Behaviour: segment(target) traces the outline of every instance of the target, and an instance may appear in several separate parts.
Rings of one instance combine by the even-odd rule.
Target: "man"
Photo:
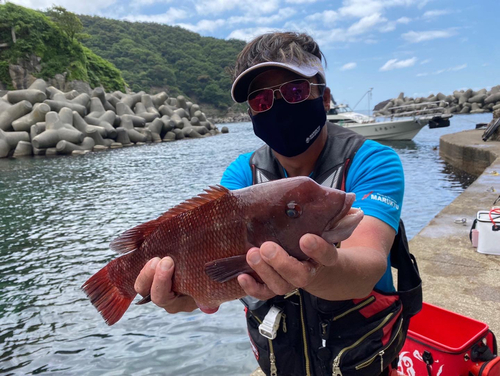
[[[231,190],[274,179],[298,176],[309,176],[321,184],[355,193],[357,198],[353,206],[362,208],[365,215],[351,236],[343,241],[340,247],[331,243],[332,233],[325,233],[320,236],[305,234],[300,241],[301,250],[311,258],[303,263],[292,257],[276,243],[268,242],[247,251],[247,262],[262,280],[258,281],[248,274],[238,275],[238,281],[249,297],[243,300],[247,307],[248,326],[254,352],[263,370],[268,374],[299,375],[327,374],[341,375],[358,366],[363,359],[360,375],[387,374],[388,367],[401,347],[407,322],[403,324],[401,303],[394,292],[389,256],[398,228],[404,191],[404,178],[401,162],[394,151],[373,141],[367,141],[355,133],[326,122],[331,97],[322,64],[322,54],[316,42],[309,35],[293,33],[270,33],[258,37],[248,44],[237,58],[231,95],[236,102],[247,102],[255,133],[267,144],[258,151],[240,156],[228,167],[220,183]],[[153,259],[146,265],[136,281],[136,291],[142,295],[151,294],[152,301],[170,313],[197,309],[191,297],[174,295],[170,290],[174,266],[171,258]],[[269,336],[259,334],[259,325],[268,323],[279,327]]]

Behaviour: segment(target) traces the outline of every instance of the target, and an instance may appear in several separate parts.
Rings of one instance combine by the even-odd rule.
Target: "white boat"
[[[449,118],[453,115],[443,114],[441,109],[433,101],[431,108],[419,109],[415,110],[414,107],[409,111],[387,117],[377,117],[369,116],[354,112],[349,106],[341,104],[337,105],[332,101],[327,116],[327,120],[350,129],[371,140],[412,140],[418,133],[421,129],[427,125],[431,128],[445,127],[449,125]],[[391,108],[392,109],[405,110],[403,106]]]

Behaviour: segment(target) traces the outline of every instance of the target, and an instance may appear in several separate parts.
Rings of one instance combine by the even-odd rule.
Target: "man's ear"
[[[323,104],[326,112],[328,112],[330,109],[331,95],[331,91],[329,87],[325,87],[325,89],[323,95]]]

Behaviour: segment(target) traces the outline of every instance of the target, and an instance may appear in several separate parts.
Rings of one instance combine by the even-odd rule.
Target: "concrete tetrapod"
[[[168,131],[163,138],[163,142],[171,142],[176,140],[176,133],[175,133],[172,131]]]
[[[102,104],[100,99],[96,97],[92,97],[90,103],[90,113],[86,116],[98,118],[102,116],[105,112],[105,110],[103,104]]]
[[[0,112],[6,110],[8,108],[12,107],[12,105],[7,101],[1,98],[0,99]]]
[[[36,79],[28,88],[28,89],[32,89],[42,91],[40,92],[46,93],[47,85],[47,83],[42,79]]]
[[[151,122],[155,119],[159,117],[159,113],[156,113],[148,112],[145,106],[142,102],[138,102],[135,106],[134,110],[136,115],[140,116],[146,120],[146,122]]]
[[[73,111],[77,111],[81,116],[85,116],[87,110],[85,106],[75,103],[67,101],[67,102],[62,101],[50,100],[45,100],[44,103],[48,104],[51,108],[52,112],[53,111],[59,112],[62,108],[67,107],[73,110]]]
[[[122,127],[117,127],[119,128],[116,128],[117,133],[116,142],[118,143],[120,143],[124,146],[129,146],[133,145],[131,142],[126,129]]]
[[[147,136],[141,133],[134,129],[134,125],[133,124],[131,115],[124,115],[123,117],[122,115],[121,127],[127,130],[128,135],[131,141],[135,143],[140,142],[146,142],[147,138]]]
[[[32,144],[28,141],[19,141],[14,151],[13,156],[14,158],[19,157],[29,156],[33,155],[33,149]]]
[[[86,136],[91,138],[95,141],[95,145],[100,145],[108,147],[115,141],[111,139],[104,139],[100,134],[98,130],[94,128],[95,129],[91,129],[86,132]]]
[[[37,103],[42,102],[47,98],[45,93],[39,90],[33,89],[26,89],[22,90],[11,91],[7,93],[7,100],[12,104],[14,104],[26,100],[33,104]]]
[[[38,122],[44,122],[46,114],[50,111],[50,107],[46,104],[42,103],[37,103],[33,106],[33,110],[29,113],[12,122],[12,128],[16,131],[29,131],[32,125],[36,124]]]
[[[92,150],[92,149],[95,145],[95,143],[93,139],[89,137],[85,137],[81,143],[80,145],[75,144],[68,141],[64,140],[59,141],[56,146],[56,149],[59,154],[70,154],[75,150]]]
[[[89,104],[90,100],[89,94],[83,93],[73,99],[71,102],[77,104],[81,105],[85,107]]]
[[[162,120],[158,118],[157,118],[152,122],[148,124],[150,125],[146,128],[150,130],[152,134],[153,142],[160,142],[162,141],[161,134],[163,130],[164,124]]]
[[[68,124],[72,126],[73,126],[73,111],[69,108],[65,107],[61,109],[58,114],[60,119],[64,124]]]
[[[121,118],[125,115],[129,115],[135,127],[144,127],[146,122],[145,119],[137,115],[133,112],[129,106],[122,102],[118,102],[116,107],[117,113]]]
[[[88,130],[94,129],[98,130],[101,135],[103,138],[107,136],[107,131],[105,128],[98,126],[88,124],[80,115],[77,111],[73,111],[73,121],[74,127],[85,135],[87,135]]]
[[[168,97],[167,93],[163,91],[157,94],[152,97],[153,104],[158,108],[165,103],[165,102],[168,98]]]
[[[174,111],[174,110],[170,105],[166,104],[163,105],[159,107],[159,112],[163,115],[169,116],[170,117],[173,115]]]
[[[92,93],[92,97],[97,97],[101,102],[105,110],[108,111],[108,110],[115,111],[115,107],[107,101],[106,96],[106,95],[103,88],[99,87],[98,87],[94,89]]]
[[[28,132],[5,132],[0,129],[0,158],[8,157],[11,150],[15,149],[20,141],[24,141],[29,142],[30,140]]]
[[[12,126],[12,122],[20,118],[28,113],[32,110],[33,106],[29,101],[24,100],[9,107],[0,113],[0,129],[6,131],[11,130]]]
[[[32,144],[36,149],[50,148],[56,146],[59,141],[63,140],[78,144],[82,142],[84,138],[84,134],[73,127],[67,124],[62,123],[57,113],[53,112],[49,112],[46,116],[46,130],[32,139]]]
[[[141,98],[141,102],[145,107],[147,111],[147,112],[157,114],[159,117],[159,112],[155,107],[152,100],[151,96],[148,94],[144,94]]]

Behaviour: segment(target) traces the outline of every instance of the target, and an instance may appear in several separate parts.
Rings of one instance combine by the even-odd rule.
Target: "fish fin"
[[[179,204],[172,208],[161,216],[161,217],[157,219],[162,221],[201,206],[209,202],[222,197],[230,193],[229,189],[219,185],[214,186],[210,186],[208,189],[204,189],[205,193],[202,193]]]
[[[146,238],[155,230],[156,230],[161,221],[159,221],[160,218],[146,222],[133,228],[126,231],[117,238],[113,240],[110,244],[110,248],[115,251],[119,253],[127,253],[135,250],[139,248]]]
[[[111,266],[120,261],[126,255],[112,261],[89,279],[83,284],[82,288],[93,304],[100,313],[108,325],[112,325],[118,321],[123,315],[136,295],[133,286],[135,278],[130,279],[131,286],[120,286],[114,282],[110,274],[110,264]],[[121,280],[121,284],[127,284],[127,280]]]
[[[149,294],[148,294],[139,301],[136,303],[134,304],[139,305],[140,305],[148,303],[152,301],[151,299],[151,295]]]
[[[144,223],[126,231],[110,243],[110,248],[119,253],[127,253],[139,248],[147,237],[157,229],[160,224],[178,215],[193,209],[218,198],[222,197],[231,192],[224,187],[219,185],[215,186],[211,186],[202,193],[177,205],[166,212],[156,219]]]
[[[246,260],[246,254],[215,260],[205,264],[205,272],[209,277],[215,281],[222,283],[230,280],[237,277],[239,275],[245,273],[250,273],[254,271],[248,264]]]

